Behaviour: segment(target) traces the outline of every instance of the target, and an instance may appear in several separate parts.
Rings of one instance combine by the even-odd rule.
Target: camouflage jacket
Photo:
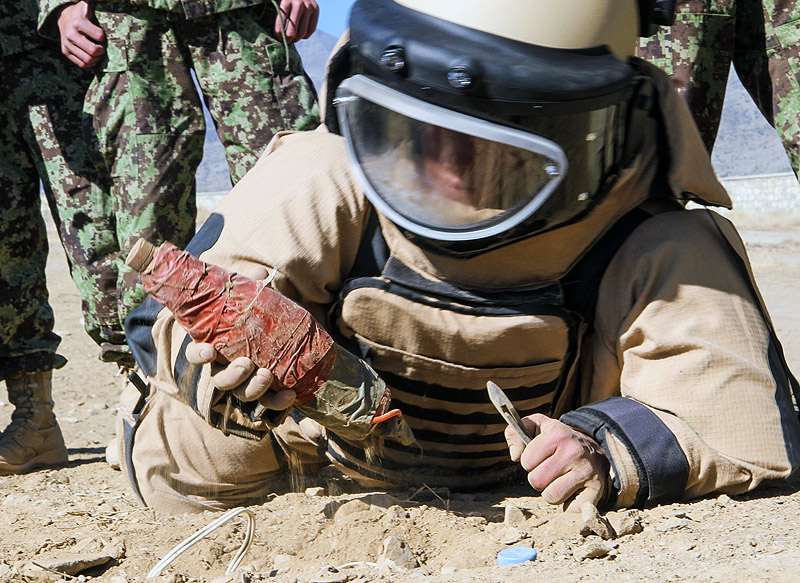
[[[271,0],[101,0],[92,3],[100,8],[104,5],[114,4],[119,5],[127,5],[131,7],[144,7],[183,14],[187,19],[191,19],[227,11],[271,2]],[[40,8],[38,25],[41,33],[48,37],[57,38],[58,32],[54,21],[51,17],[56,10],[72,3],[76,0],[38,0]]]
[[[36,33],[37,13],[36,0],[23,0],[19,2],[5,1],[0,2],[0,57],[5,57],[32,49],[44,45],[45,41]]]

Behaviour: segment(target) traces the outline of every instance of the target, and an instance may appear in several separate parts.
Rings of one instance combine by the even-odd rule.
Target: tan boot
[[[11,424],[0,434],[0,474],[14,474],[27,472],[36,467],[60,465],[68,461],[67,450],[53,411],[52,388],[52,370],[43,372],[27,373],[6,379],[9,401],[15,408],[11,417]]]

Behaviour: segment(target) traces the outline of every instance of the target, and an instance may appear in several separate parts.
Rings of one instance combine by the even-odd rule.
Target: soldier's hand
[[[601,446],[589,436],[555,419],[539,414],[535,414],[521,419],[529,435],[535,436],[526,447],[519,437],[509,426],[505,433],[512,461],[519,461],[528,474],[528,481],[534,489],[539,490],[546,502],[553,504],[563,504],[566,511],[579,511],[582,504],[588,501],[595,505],[601,500],[609,479],[609,462]]]
[[[292,43],[308,38],[316,31],[319,13],[319,8],[315,0],[281,0],[279,5],[280,11],[275,23],[275,35],[280,40],[285,38],[287,42]]]
[[[212,363],[212,373],[211,382],[219,391],[232,391],[235,396],[243,401],[252,401],[257,400],[266,408],[279,410],[286,409],[294,403],[296,396],[295,392],[289,389],[278,391],[271,389],[274,379],[272,372],[267,369],[257,368],[251,359],[244,357],[239,357],[230,362],[225,361],[211,344],[205,343],[190,343],[186,349],[186,356],[190,363],[201,365]]]
[[[105,34],[103,30],[94,23],[94,16],[91,8],[86,0],[81,0],[63,8],[56,19],[60,33],[62,53],[71,61],[82,68],[88,68],[97,64],[106,52],[104,44]]]

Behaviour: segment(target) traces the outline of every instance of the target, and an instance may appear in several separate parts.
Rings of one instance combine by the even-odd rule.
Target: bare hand
[[[186,358],[193,364],[201,365],[211,363],[213,373],[211,379],[213,385],[220,391],[231,391],[234,396],[243,401],[252,401],[257,400],[267,409],[284,410],[294,403],[296,396],[295,392],[289,389],[278,391],[270,389],[274,379],[272,372],[267,369],[257,369],[253,361],[245,357],[240,357],[229,363],[221,359],[216,350],[210,343],[190,343],[186,349]]]
[[[512,461],[519,461],[528,474],[528,481],[533,488],[541,492],[544,499],[551,504],[565,504],[565,510],[579,512],[582,504],[588,501],[596,505],[602,498],[609,476],[609,462],[601,446],[589,436],[559,421],[539,413],[523,418],[523,423],[529,434],[535,436],[527,446],[509,426],[505,433]]]
[[[275,23],[275,36],[280,40],[284,38],[287,42],[292,43],[308,38],[316,31],[319,13],[319,8],[315,0],[281,0],[279,7],[280,11]],[[283,19],[283,28],[281,25]]]
[[[106,52],[105,46],[101,43],[105,42],[105,32],[94,23],[94,16],[87,0],[80,0],[75,3],[63,8],[58,16],[57,22],[60,33],[62,53],[71,61],[82,68],[90,68],[97,64]]]

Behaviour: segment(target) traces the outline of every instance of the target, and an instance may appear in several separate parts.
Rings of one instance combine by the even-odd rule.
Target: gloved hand
[[[270,388],[274,380],[272,372],[267,369],[261,368],[256,369],[255,363],[247,357],[239,357],[229,362],[222,357],[210,343],[200,343],[192,342],[186,347],[186,359],[193,364],[200,365],[211,363],[212,367],[211,383],[220,391],[231,391],[234,396],[243,401],[253,401],[258,400],[260,404],[269,409],[280,410],[288,408],[295,402],[296,393],[289,389],[277,391]]]
[[[528,474],[528,481],[533,488],[541,492],[544,499],[551,504],[564,504],[564,509],[569,512],[579,512],[583,503],[588,502],[597,505],[602,498],[610,478],[609,472],[610,464],[601,446],[591,437],[557,420],[541,414],[535,414],[522,419],[524,427],[533,438],[527,446],[510,427],[506,428],[505,435],[512,461],[519,461]]]

